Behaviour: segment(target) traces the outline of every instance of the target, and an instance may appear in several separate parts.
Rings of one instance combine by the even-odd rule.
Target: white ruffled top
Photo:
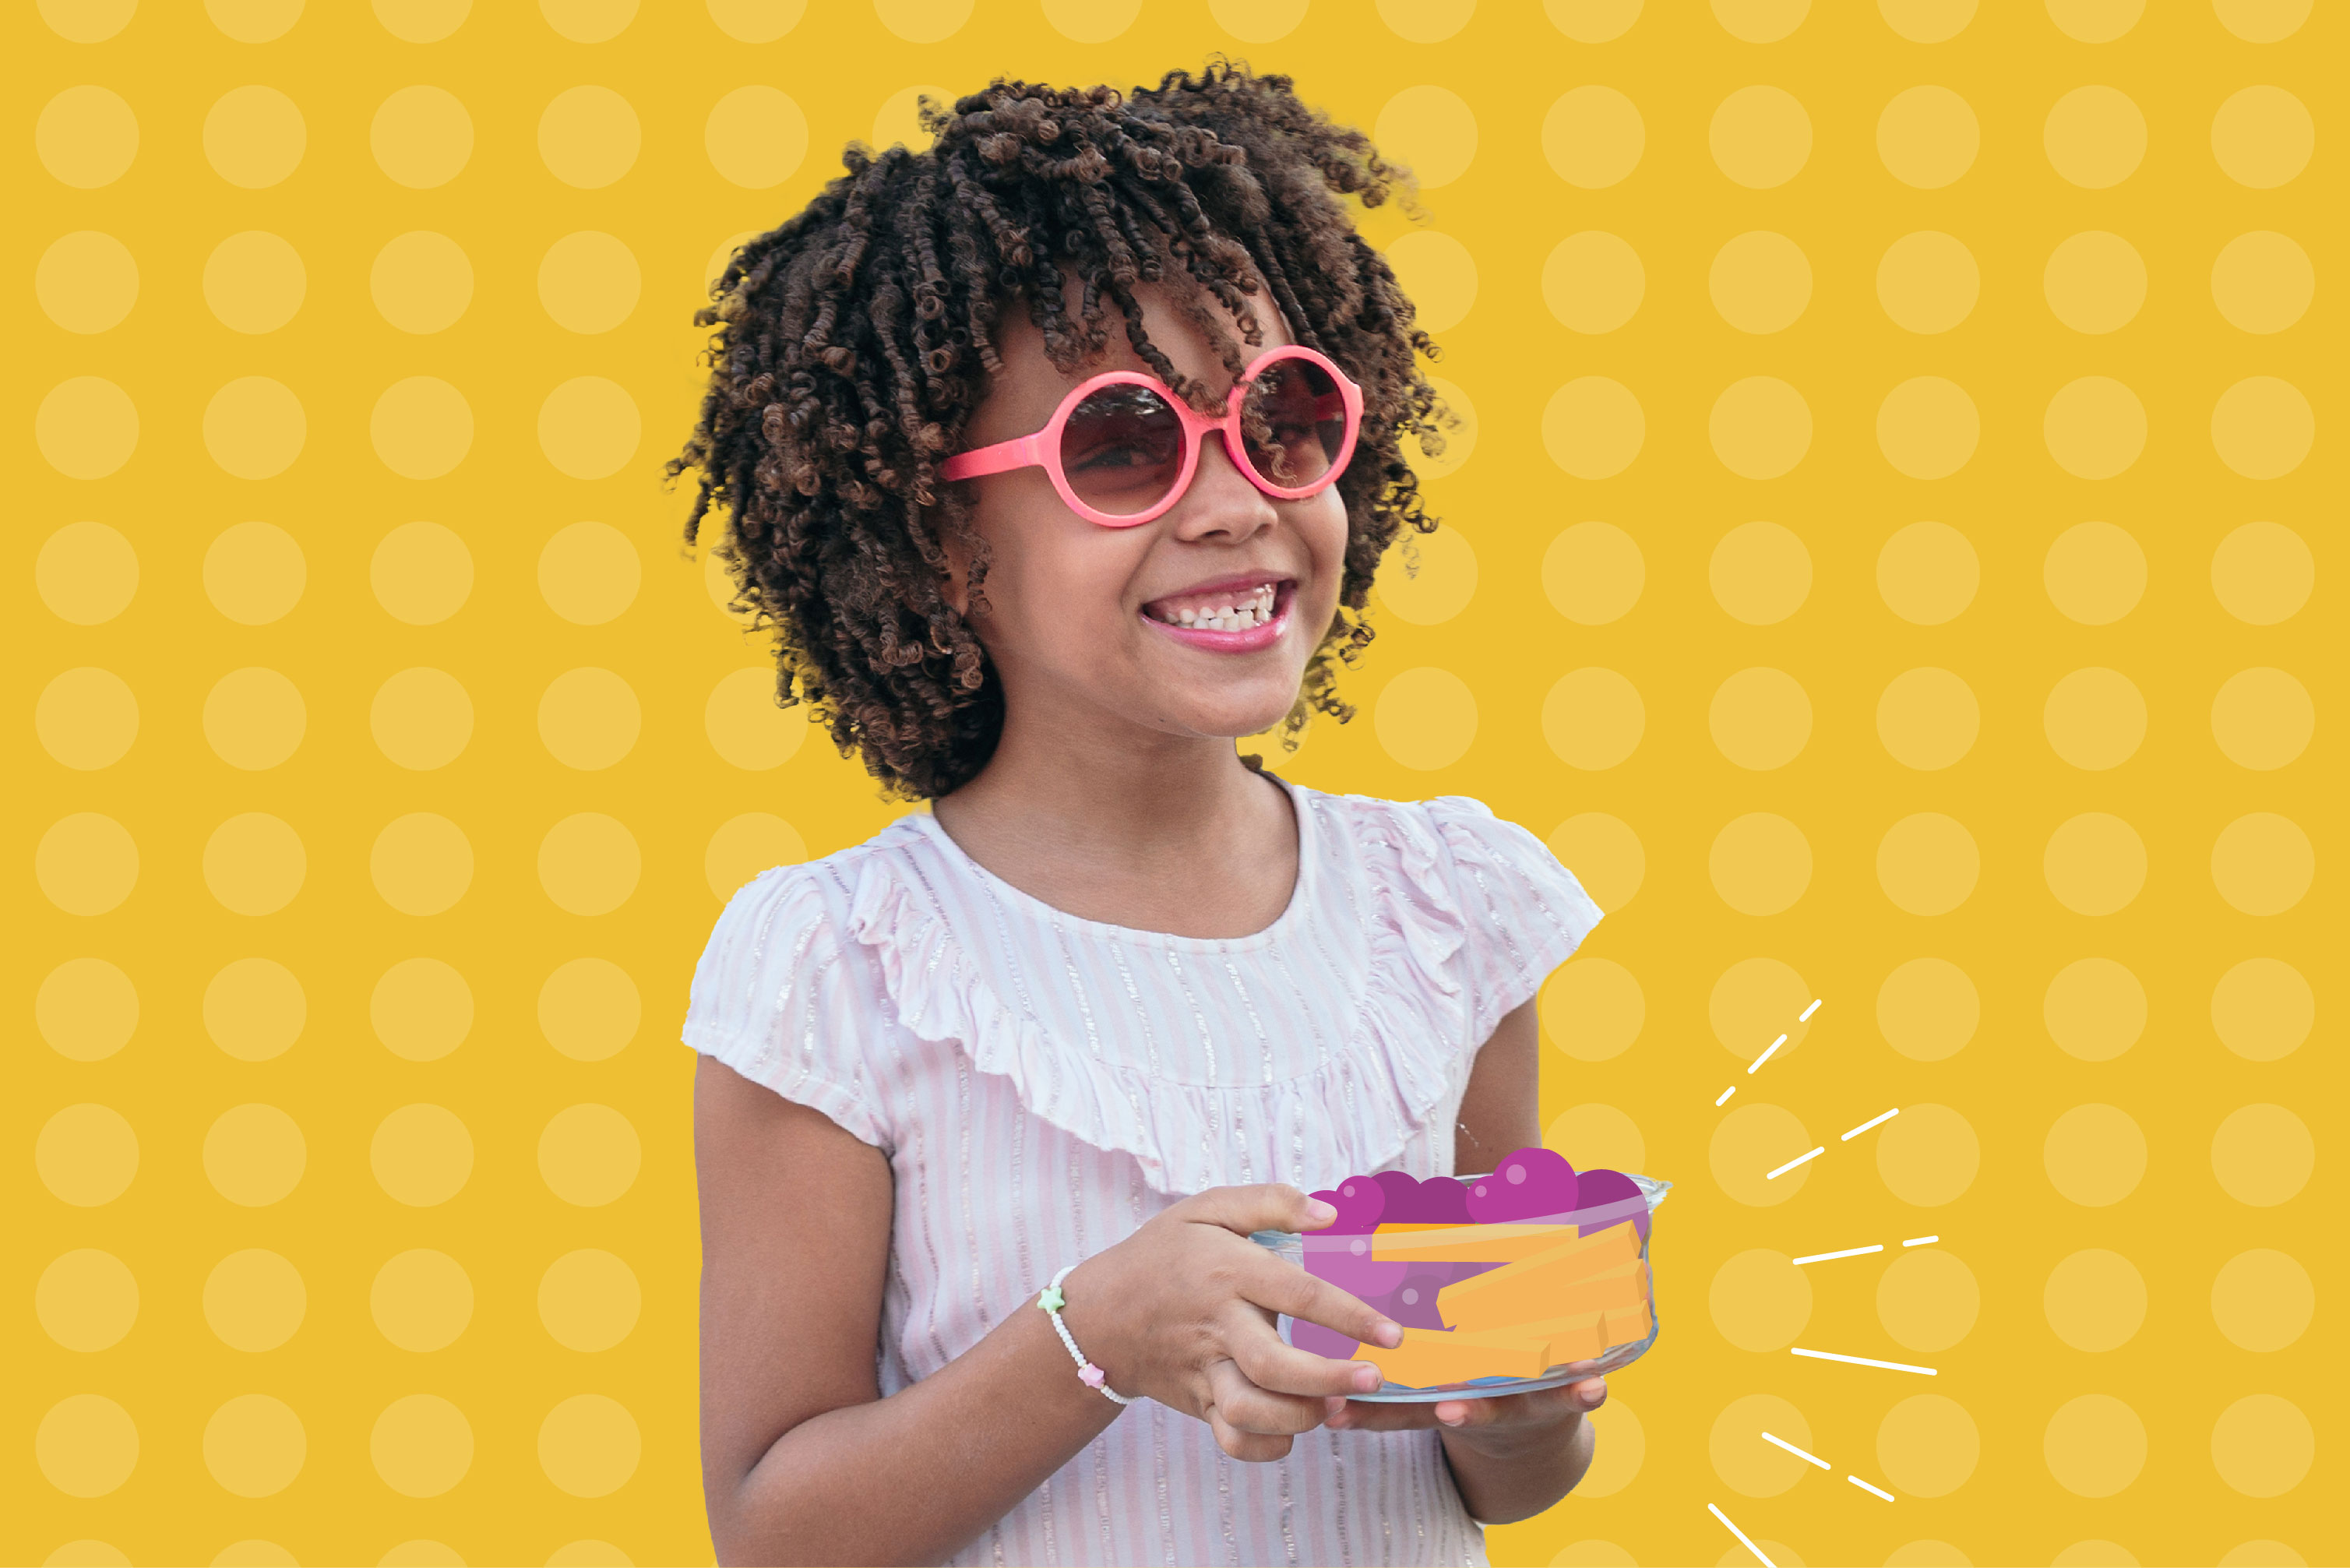
[[[1284,784],[1297,809],[1300,872],[1289,905],[1270,927],[1239,939],[1190,938],[1080,919],[1014,888],[972,861],[927,812],[908,813],[867,842],[805,865],[772,868],[738,890],[720,917],[693,977],[683,1042],[884,1150],[896,1176],[896,1210],[877,1366],[885,1397],[939,1369],[1031,1300],[1057,1269],[1115,1242],[1179,1197],[1214,1185],[1284,1180],[1309,1190],[1383,1168],[1451,1175],[1453,1122],[1475,1054],[1503,1014],[1528,1000],[1602,917],[1579,884],[1532,833],[1463,795],[1399,803]],[[1239,1464],[1222,1455],[1205,1424],[1144,1399],[953,1562],[983,1563],[1483,1563],[1482,1532],[1461,1509],[1434,1433],[1312,1432],[1276,1465]]]

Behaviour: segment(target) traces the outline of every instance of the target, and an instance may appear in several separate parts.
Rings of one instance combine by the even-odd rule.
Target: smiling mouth
[[[1293,579],[1265,584],[1248,591],[1176,596],[1144,606],[1142,613],[1149,618],[1171,626],[1201,630],[1244,631],[1271,622],[1278,615],[1283,596],[1295,586]]]

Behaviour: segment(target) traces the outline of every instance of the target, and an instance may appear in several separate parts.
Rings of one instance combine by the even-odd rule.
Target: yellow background
[[[1468,420],[1428,484],[1445,527],[1383,576],[1378,643],[1284,772],[1324,790],[1477,796],[1550,838],[1610,917],[1545,993],[1544,1123],[1570,1157],[1674,1180],[1654,1244],[1661,1341],[1614,1380],[1593,1473],[1556,1511],[1490,1536],[1496,1563],[1747,1563],[1711,1501],[1781,1563],[2341,1563],[2340,1138],[2338,816],[2338,614],[2341,16],[2302,0],[2092,0],[1650,5],[1635,0],[1048,0],[633,3],[39,0],[11,25],[10,559],[4,584],[16,734],[9,1289],[0,1559],[34,1562],[708,1562],[697,1483],[687,980],[723,896],[763,866],[858,842],[897,810],[767,698],[761,648],[721,612],[656,473],[691,422],[696,305],[714,252],[798,207],[848,140],[910,131],[912,89],[966,90],[993,72],[1128,84],[1225,47],[1274,69],[1420,171],[1429,221],[1369,217],[1446,348],[1440,373]],[[1794,1355],[1795,1346],[1935,1367],[1936,1376]],[[1753,1074],[1743,1070],[1814,996],[1823,1009]]]

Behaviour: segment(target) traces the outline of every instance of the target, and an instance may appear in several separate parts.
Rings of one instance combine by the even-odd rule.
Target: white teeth
[[[1268,584],[1254,589],[1243,602],[1175,610],[1159,618],[1175,625],[1228,631],[1242,630],[1271,622],[1278,592],[1277,585]]]

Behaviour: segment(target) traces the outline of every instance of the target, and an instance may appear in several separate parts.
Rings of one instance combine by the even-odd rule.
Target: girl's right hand
[[[1356,1297],[1248,1240],[1257,1231],[1310,1231],[1335,1221],[1336,1210],[1289,1184],[1216,1187],[1181,1199],[1149,1219],[1128,1238],[1080,1264],[1065,1282],[1064,1320],[1087,1356],[1104,1370],[1108,1386],[1129,1397],[1146,1397],[1209,1422],[1222,1450],[1236,1459],[1268,1462],[1288,1455],[1295,1435],[1322,1424],[1329,1398],[1372,1392],[1381,1385],[1379,1370],[1367,1362],[1334,1360],[1284,1344],[1275,1328],[1276,1313],[1323,1325],[1357,1341],[1391,1347],[1401,1340],[1401,1326]]]

